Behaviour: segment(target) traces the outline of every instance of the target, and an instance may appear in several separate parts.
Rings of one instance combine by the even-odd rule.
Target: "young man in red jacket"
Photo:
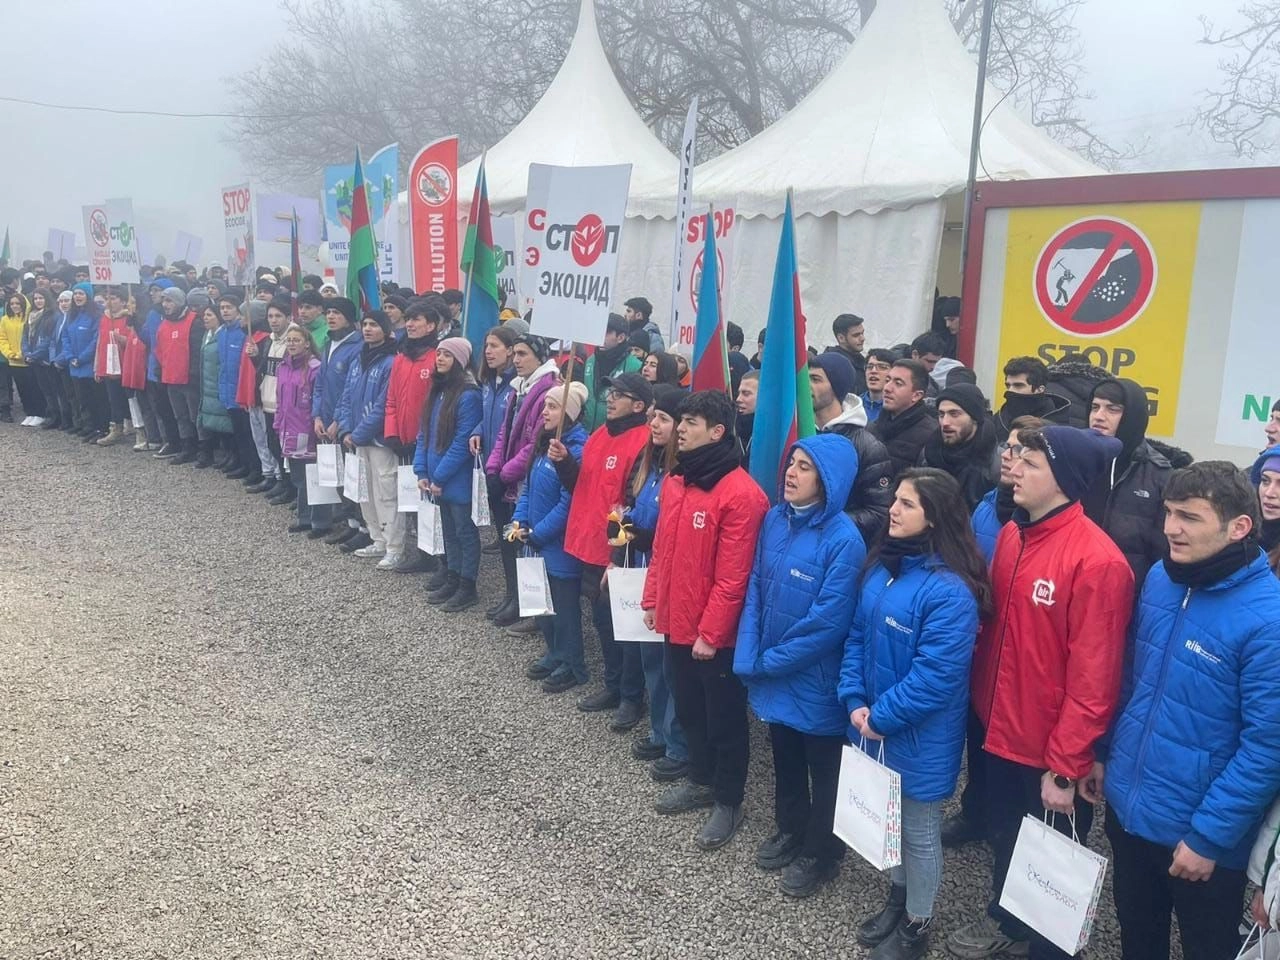
[[[674,814],[708,806],[714,809],[696,839],[699,846],[708,851],[727,844],[741,824],[749,745],[745,689],[733,672],[734,647],[760,526],[769,506],[765,494],[740,465],[739,447],[731,427],[735,411],[726,394],[708,390],[691,394],[680,407],[680,420],[676,430],[678,461],[661,487],[659,517],[642,602],[647,626],[665,636],[665,670],[689,750],[689,780],[672,786],[656,802],[658,813]]]
[[[997,906],[1023,819],[1052,812],[1056,829],[1086,839],[1094,808],[1080,796],[1076,786],[1093,768],[1095,743],[1104,735],[1118,703],[1128,624],[1133,607],[1134,575],[1110,537],[1085,516],[1079,500],[1119,451],[1119,441],[1088,430],[1056,425],[1021,431],[1011,475],[1016,512],[998,537],[991,567],[995,614],[983,627],[974,653],[971,684],[972,705],[984,730],[985,815],[993,856],[993,897],[986,917],[953,933],[947,944],[952,954],[966,959],[1018,954],[1039,960],[1069,956]]]
[[[562,484],[573,493],[565,533],[565,551],[585,564],[582,576],[583,592],[592,599],[593,621],[601,644],[605,689],[578,702],[578,709],[587,713],[617,708],[609,727],[619,733],[635,728],[641,717],[644,692],[644,676],[639,651],[634,644],[621,644],[615,641],[608,595],[600,585],[611,556],[608,534],[608,514],[624,500],[624,488],[636,460],[648,441],[647,411],[653,400],[652,384],[634,372],[603,380],[606,402],[606,422],[593,432],[582,449],[580,466],[558,441],[553,441],[549,455],[555,461]]]

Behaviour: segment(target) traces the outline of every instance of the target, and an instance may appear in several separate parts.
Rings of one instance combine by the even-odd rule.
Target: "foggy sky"
[[[107,6],[96,0],[5,0],[0,13],[8,38],[2,94],[52,102],[187,113],[234,111],[222,79],[253,64],[285,36],[284,21],[272,0],[132,0]],[[81,233],[80,206],[114,197],[132,197],[141,228],[166,253],[179,228],[204,238],[203,261],[223,259],[218,189],[250,178],[234,151],[221,141],[226,121],[119,116],[0,103],[0,123],[6,134],[0,190],[0,230],[9,225],[17,259],[40,255],[49,226]],[[1199,45],[1198,12],[1230,25],[1239,0],[1127,0],[1089,0],[1076,19],[1085,49],[1085,87],[1099,95],[1084,108],[1100,135],[1118,142],[1148,138],[1154,154],[1141,161],[1145,169],[1236,164],[1224,146],[1205,143],[1174,126],[1191,115],[1204,89],[1216,82],[1215,64],[1221,52]],[[335,152],[334,162],[350,160],[349,149]]]

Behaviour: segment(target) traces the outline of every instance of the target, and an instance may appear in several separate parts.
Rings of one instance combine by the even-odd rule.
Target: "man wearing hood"
[[[582,424],[589,434],[606,420],[606,403],[607,383],[627,373],[638,372],[643,364],[630,353],[627,323],[621,315],[609,313],[603,346],[596,349],[586,361],[583,381],[589,392],[589,398],[582,412]]]
[[[1163,530],[1164,510],[1163,503],[1164,489],[1175,467],[1166,454],[1145,438],[1149,420],[1147,395],[1140,385],[1130,379],[1117,379],[1097,384],[1090,399],[1090,428],[1106,436],[1116,438],[1123,445],[1119,455],[1109,463],[1083,500],[1086,514],[1106,532],[1121,550],[1133,571],[1139,593],[1149,568],[1168,556],[1168,546]],[[1191,458],[1175,448],[1166,448],[1181,460],[1176,466],[1186,466]]]
[[[967,384],[959,384],[940,392],[937,403],[938,429],[925,445],[923,453],[924,465],[945,471],[957,480],[971,513],[978,504],[995,486],[1000,473],[997,430],[988,410],[986,398],[978,387]]]
[[[891,485],[893,464],[886,446],[867,429],[867,417],[857,390],[854,368],[842,353],[829,351],[809,360],[809,376],[816,426],[819,431],[841,435],[850,441],[857,455],[857,472],[844,508],[854,522],[864,542],[871,542],[883,529],[893,497]]]
[[[180,450],[167,452],[162,448],[158,453],[180,457],[187,462],[194,461],[198,454],[197,443],[200,400],[200,351],[204,332],[196,322],[194,311],[187,308],[186,295],[179,287],[170,285],[161,292],[162,320],[155,334],[155,351],[161,382],[174,417]]]
[[[311,334],[320,356],[325,354],[328,342],[329,331],[326,319],[326,300],[315,290],[304,290],[297,298],[299,321],[300,325],[306,327]]]
[[[1001,436],[1007,435],[1012,428],[1013,421],[1021,417],[1035,417],[1048,422],[1067,423],[1068,400],[1047,392],[1048,378],[1048,368],[1039,358],[1028,356],[1013,357],[1003,368],[1005,392],[1003,405],[996,415],[996,431]]]

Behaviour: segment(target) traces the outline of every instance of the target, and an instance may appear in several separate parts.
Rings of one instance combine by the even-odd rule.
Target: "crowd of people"
[[[1021,823],[1030,814],[1085,842],[1103,799],[1124,958],[1167,958],[1174,914],[1186,958],[1229,960],[1239,951],[1247,881],[1259,886],[1249,908],[1263,929],[1280,917],[1280,696],[1280,401],[1273,410],[1255,463],[1202,462],[1148,436],[1148,399],[1141,385],[1084,364],[1009,358],[1001,402],[993,406],[956,355],[958,302],[940,298],[933,328],[910,343],[867,349],[863,319],[844,313],[831,326],[836,345],[808,359],[816,431],[787,450],[776,489],[763,490],[747,470],[765,338],[748,360],[741,328],[727,324],[732,391],[689,391],[687,360],[666,350],[647,299],[631,298],[590,355],[571,357],[530,332],[528,320],[506,309],[478,357],[460,329],[461,294],[384,289],[383,308],[364,311],[317,278],[261,269],[252,289],[229,288],[224,270],[177,264],[133,287],[92,287],[83,267],[31,264],[0,273],[0,420],[11,422],[15,388],[28,429],[58,430],[103,447],[124,443],[171,465],[220,472],[240,490],[281,506],[291,534],[330,544],[387,572],[428,575],[425,601],[450,614],[476,606],[482,555],[499,556],[504,590],[484,612],[497,630],[541,637],[542,650],[524,672],[550,696],[591,682],[584,646],[583,599],[600,642],[602,684],[575,704],[619,733],[641,728],[629,751],[664,788],[655,805],[661,815],[708,810],[694,841],[708,852],[730,843],[742,822],[752,711],[767,724],[774,772],[774,829],[755,855],[790,897],[808,897],[839,873],[846,846],[832,834],[842,753],[852,743],[901,776],[901,864],[887,872],[884,904],[856,933],[875,959],[923,957],[932,938],[945,847],[984,841],[993,860],[990,908],[945,939],[955,957],[1068,955],[998,905]],[[356,457],[368,491],[359,504],[318,502],[308,477],[324,444]],[[610,600],[610,570],[646,568],[637,601],[659,643],[617,639]],[[438,510],[443,551],[418,542],[418,516],[398,511],[401,467],[411,467],[424,505]],[[542,558],[547,614],[522,617],[520,557]],[[966,770],[959,812],[942,815]]]

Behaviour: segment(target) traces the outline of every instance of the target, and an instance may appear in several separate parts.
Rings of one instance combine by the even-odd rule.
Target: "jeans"
[[[916,919],[932,918],[934,904],[940,883],[943,865],[943,853],[941,841],[942,801],[920,802],[904,796],[902,800],[901,823],[901,842],[902,864],[889,869],[890,881],[896,886],[905,886],[907,892],[906,907],[909,915]]]
[[[473,582],[477,579],[481,547],[479,532],[471,518],[471,505],[469,501],[462,503],[439,502],[445,545],[445,558],[448,569],[462,578]],[[560,610],[557,602],[556,609]]]
[[[232,435],[238,462],[241,468],[249,471],[250,476],[261,476],[261,469],[249,414],[244,410],[236,406],[235,408],[228,408],[228,414],[232,424]]]
[[[581,683],[587,682],[589,675],[585,661],[581,614],[581,577],[561,578],[548,575],[548,579],[555,615],[537,618],[548,650],[540,661],[553,671],[554,676],[570,672]]]
[[[592,599],[592,613],[593,621],[600,643],[604,668],[604,685],[607,691],[618,693],[623,700],[639,703],[644,699],[645,677],[638,648],[641,644],[631,643],[620,643],[615,640],[608,592],[599,588],[605,568],[592,565],[583,565],[584,592]]]
[[[675,705],[665,673],[665,660],[663,646],[658,643],[637,643],[650,705],[650,739],[653,744],[666,746],[666,756],[673,761],[685,762],[688,758],[688,748],[684,733],[676,716]]]
[[[382,545],[390,554],[399,554],[404,548],[404,527],[397,509],[397,456],[389,448],[372,445],[357,447],[357,454],[364,462],[368,480],[368,500],[359,506],[368,533],[375,545]]]
[[[1121,944],[1124,960],[1162,960],[1169,956],[1171,913],[1177,916],[1183,957],[1198,960],[1234,960],[1242,941],[1238,930],[1246,881],[1245,872],[1216,866],[1208,881],[1190,881],[1168,875],[1173,850],[1126,832],[1113,807],[1106,809],[1105,828],[1113,853],[1113,896],[1121,931]]]
[[[110,377],[104,377],[103,382],[107,399],[110,421],[123,424],[130,417],[126,395],[120,378]]]
[[[733,807],[742,804],[749,760],[749,734],[746,711],[746,690],[733,672],[733,648],[718,649],[711,660],[693,659],[691,645],[673,644],[668,638],[664,643],[665,666],[678,717],[687,739],[689,754],[689,779],[692,783],[713,787],[716,802]]]
[[[198,435],[197,423],[198,424],[200,400],[200,388],[198,384],[166,385],[164,390],[174,418],[177,435],[180,441],[194,444]]]
[[[72,412],[72,423],[76,430],[88,429],[92,423],[87,411],[82,407],[75,380],[67,368],[59,368],[58,372],[64,395]],[[0,403],[5,399],[5,394],[0,393]]]
[[[819,736],[804,733],[786,725],[770,722],[769,727],[775,774],[775,821],[779,832],[793,835],[802,841],[801,854],[826,863],[842,860],[846,845],[832,833],[844,736]]]
[[[164,386],[158,382],[149,380],[142,396],[143,414],[149,441],[177,445],[180,441],[176,420]]]

